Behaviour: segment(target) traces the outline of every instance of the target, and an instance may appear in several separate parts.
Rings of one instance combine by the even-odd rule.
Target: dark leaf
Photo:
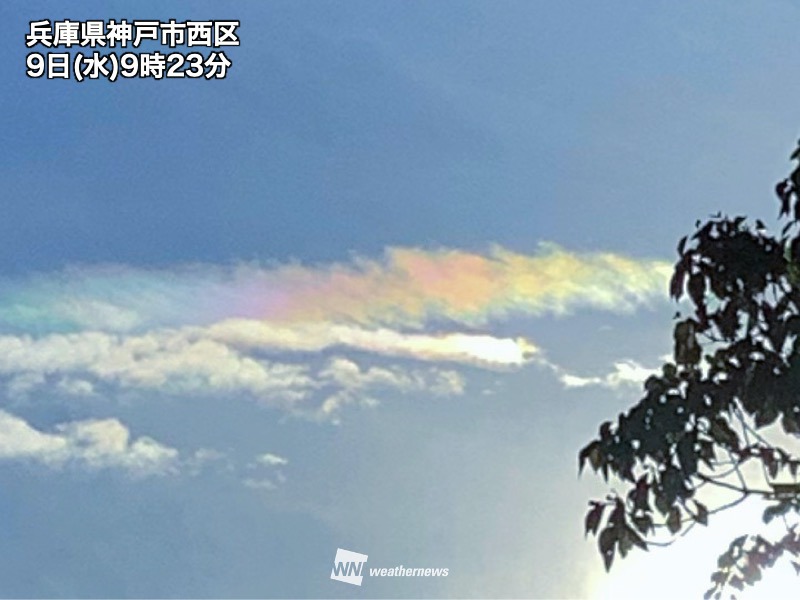
[[[587,513],[585,521],[585,536],[589,533],[596,534],[600,522],[605,508],[605,504],[597,502],[595,502],[593,508]]]
[[[695,504],[697,512],[696,517],[696,521],[702,525],[706,526],[708,522],[708,511],[707,507],[703,504],[699,502],[695,501]]]
[[[694,475],[697,471],[698,455],[694,448],[694,436],[686,436],[677,444],[677,451],[684,477],[688,478]]]
[[[678,301],[682,295],[685,277],[685,270],[680,264],[673,274],[670,281],[670,296]]]
[[[787,502],[780,502],[777,504],[768,506],[764,511],[762,518],[765,524],[770,523],[775,517],[785,515],[791,507],[791,504]]]
[[[738,451],[739,445],[739,439],[737,434],[733,431],[723,417],[715,417],[711,423],[711,427],[710,432],[712,437],[719,443],[732,448]]]
[[[627,554],[633,546],[633,542],[629,534],[629,528],[625,528],[621,530],[621,534],[619,538],[619,542],[618,546],[621,558],[625,558]]]
[[[649,491],[650,487],[645,477],[643,476],[638,480],[634,489],[631,493],[630,497],[633,503],[635,509],[647,512],[651,510],[648,499]]]
[[[669,530],[672,534],[676,534],[681,528],[681,513],[680,509],[676,505],[670,511],[669,515],[667,519],[667,525]]]
[[[652,518],[648,515],[641,516],[635,516],[631,518],[636,528],[641,534],[646,535],[652,531],[653,527],[653,523]]]
[[[755,425],[759,428],[768,426],[776,420],[779,414],[775,404],[774,400],[770,398],[766,398],[762,404],[760,409],[755,416]]]
[[[592,448],[597,442],[593,441],[582,449],[579,453],[578,457],[579,463],[579,474],[581,473],[584,467],[585,463],[588,458]]]
[[[786,411],[783,415],[781,423],[785,432],[794,435],[800,433],[800,424],[792,413]],[[789,465],[792,475],[796,474],[797,470],[797,463],[792,460]]]
[[[600,444],[596,439],[579,452],[579,473],[582,472],[585,463],[587,459],[595,472],[600,468],[602,461],[602,453]]]
[[[679,255],[683,255],[687,239],[688,236],[683,236],[680,240],[677,247],[677,252]]]
[[[688,288],[690,297],[695,304],[699,306],[703,304],[706,290],[706,281],[704,276],[700,274],[694,274],[689,277]]]
[[[642,538],[636,531],[629,527],[626,530],[626,535],[630,540],[632,544],[645,551],[648,551],[648,547],[646,543]]]
[[[603,558],[606,571],[610,570],[614,556],[614,547],[618,540],[618,530],[607,526],[600,534],[598,540],[598,544],[600,552]]]
[[[776,497],[780,499],[793,499],[800,496],[800,483],[770,483]]]
[[[732,555],[729,550],[718,557],[717,565],[719,569],[727,569],[734,565],[734,560]]]
[[[712,461],[716,460],[716,455],[713,442],[708,441],[704,440],[699,443],[700,444],[698,453],[701,460],[710,468],[712,467]]]
[[[670,510],[672,506],[672,503],[668,501],[665,495],[661,489],[660,491],[656,493],[655,505],[658,510],[662,515],[666,515]]]
[[[764,449],[761,453],[761,459],[765,466],[770,477],[775,478],[777,474],[778,468],[778,462],[774,457],[771,449]]]

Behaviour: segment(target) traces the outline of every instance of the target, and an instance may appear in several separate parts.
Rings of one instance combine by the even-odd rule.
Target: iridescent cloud
[[[633,377],[623,369],[607,379],[579,377],[552,363],[534,343],[523,337],[496,334],[498,323],[510,327],[517,318],[563,313],[586,308],[625,312],[663,295],[671,267],[662,261],[634,259],[607,253],[575,253],[550,245],[529,256],[497,247],[483,253],[446,249],[390,248],[376,260],[355,256],[349,262],[310,266],[297,263],[181,266],[167,269],[144,269],[118,265],[69,268],[61,272],[0,281],[0,390],[8,400],[42,395],[51,399],[161,393],[190,397],[208,394],[247,398],[290,413],[337,422],[345,405],[375,406],[387,395],[460,396],[467,386],[465,366],[502,371],[534,363],[552,371],[566,386],[616,385]],[[125,426],[114,420],[78,422],[47,433],[0,409],[0,460],[29,458],[53,465],[75,462],[94,468],[118,467],[133,472],[171,472],[192,462],[180,461],[175,450],[142,437],[132,441]],[[253,487],[264,488],[276,486],[274,478],[248,479]]]
[[[445,249],[389,248],[379,260],[356,256],[348,262],[313,266],[296,263],[265,265],[247,264],[227,267],[202,265],[156,270],[118,266],[75,268],[56,274],[45,274],[20,280],[0,281],[0,328],[33,332],[74,331],[82,330],[131,331],[160,326],[203,325],[238,318],[285,324],[305,322],[346,323],[369,327],[422,328],[433,322],[479,327],[508,317],[564,313],[585,307],[614,311],[627,311],[663,295],[671,267],[664,261],[635,259],[608,253],[574,253],[552,245],[542,245],[535,254],[520,254],[496,246],[484,253]]]

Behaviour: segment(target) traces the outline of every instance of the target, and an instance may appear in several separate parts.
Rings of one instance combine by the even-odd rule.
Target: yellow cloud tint
[[[515,314],[563,313],[581,307],[626,311],[664,293],[672,267],[664,261],[634,259],[610,253],[574,253],[549,244],[533,255],[519,254],[496,246],[485,254],[454,250],[429,251],[411,248],[389,248],[383,260],[356,259],[350,264],[335,264],[321,269],[295,265],[281,267],[272,273],[289,300],[276,315],[273,305],[264,311],[266,316],[295,321],[317,321],[346,320],[364,324],[387,324],[418,327],[430,319],[445,319],[473,325]]]

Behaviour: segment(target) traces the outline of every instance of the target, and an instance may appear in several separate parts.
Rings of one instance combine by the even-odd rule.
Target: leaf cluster
[[[776,186],[783,226],[780,235],[772,235],[760,220],[752,224],[743,216],[730,217],[719,214],[695,225],[695,232],[678,242],[678,257],[670,284],[670,296],[688,306],[688,316],[675,315],[673,358],[645,382],[643,396],[631,409],[600,425],[598,433],[579,453],[579,472],[588,466],[607,481],[611,477],[624,483],[626,490],[591,502],[585,521],[586,533],[596,535],[606,569],[610,569],[616,554],[623,558],[635,546],[645,550],[662,530],[678,536],[696,524],[706,525],[710,515],[728,506],[709,508],[700,499],[704,488],[721,487],[737,495],[737,502],[754,495],[779,503],[770,507],[764,519],[782,515],[797,504],[800,486],[773,481],[782,473],[796,481],[800,460],[783,448],[767,441],[760,430],[776,424],[786,437],[800,435],[800,184],[800,166]],[[715,574],[713,595],[724,587],[753,582],[757,572],[795,544],[786,540],[773,544],[757,539],[745,553],[744,540],[728,549],[733,561],[723,576]],[[768,485],[757,488],[745,480],[742,469],[748,463],[759,463]],[[734,564],[746,558],[747,574],[729,574]],[[791,158],[800,159],[800,145]]]

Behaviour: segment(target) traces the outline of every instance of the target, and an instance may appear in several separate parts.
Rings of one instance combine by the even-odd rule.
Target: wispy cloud
[[[559,314],[584,307],[615,311],[627,311],[664,294],[671,267],[664,261],[635,259],[609,253],[575,253],[553,245],[542,245],[536,254],[520,254],[496,246],[484,253],[448,249],[388,248],[380,260],[354,256],[350,262],[311,266],[293,263],[262,266],[250,264],[227,267],[200,265],[162,270],[149,270],[120,266],[73,268],[57,274],[45,274],[1,282],[0,325],[32,332],[82,330],[125,331],[162,326],[205,325],[229,319],[252,319],[276,323],[318,322],[419,328],[431,320],[446,320],[456,324],[475,326],[514,315]]]
[[[458,323],[476,325],[515,314],[532,315],[567,312],[580,307],[590,307],[616,311],[629,310],[664,292],[671,266],[661,261],[635,260],[608,253],[572,253],[553,245],[543,245],[536,255],[524,255],[496,247],[484,254],[453,250],[426,251],[412,248],[391,248],[380,262],[358,258],[349,265],[336,264],[321,270],[291,265],[276,272],[291,292],[283,298],[291,298],[290,302],[272,304],[268,312],[285,319],[321,320],[345,319],[368,324],[379,323],[419,327],[431,318],[443,318]]]

